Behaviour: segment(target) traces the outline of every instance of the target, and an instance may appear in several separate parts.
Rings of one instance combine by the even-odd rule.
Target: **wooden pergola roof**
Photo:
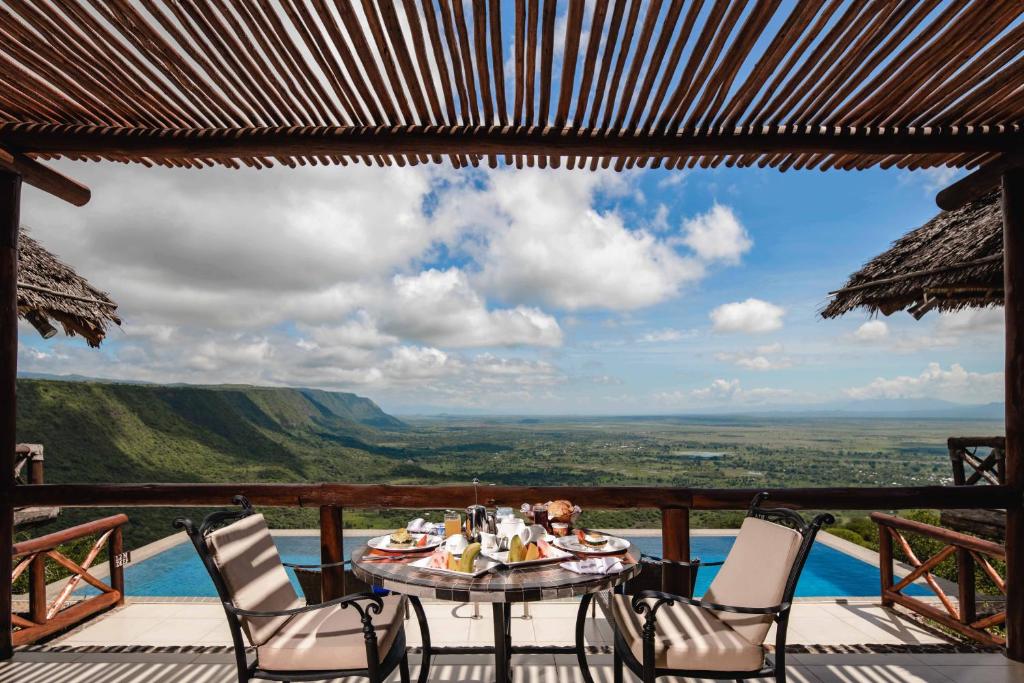
[[[760,165],[779,168],[974,167],[1022,147],[1024,4],[1018,0],[579,0],[392,0],[63,0],[59,2],[9,1],[0,6],[0,164],[45,184],[34,159],[64,157],[185,167],[325,163],[412,164],[449,159],[457,166],[505,163],[579,167]]]

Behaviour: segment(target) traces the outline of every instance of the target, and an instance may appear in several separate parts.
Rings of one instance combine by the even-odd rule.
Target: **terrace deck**
[[[213,602],[176,601],[132,601],[124,608],[97,619],[45,646],[19,650],[12,661],[0,664],[0,681],[48,680],[110,682],[162,681],[218,683],[234,680],[228,633],[221,608]],[[1024,667],[994,652],[961,652],[944,638],[873,602],[800,601],[792,611],[790,680],[799,683],[834,681],[940,682],[963,681],[999,683],[1022,680]],[[492,636],[489,610],[482,610],[480,619],[474,619],[472,606],[428,601],[426,607],[436,645],[485,645]],[[513,636],[519,644],[568,644],[576,608],[572,601],[531,604],[530,619],[524,619],[520,605],[513,610]],[[573,656],[549,655],[516,655],[513,660],[519,671],[518,680],[551,683],[580,681]],[[492,658],[487,655],[443,655],[434,661],[432,681],[492,681]],[[610,629],[598,611],[598,618],[588,622],[588,643],[594,650],[591,661],[596,681],[611,681]],[[406,622],[411,647],[421,643],[415,620]],[[414,677],[419,663],[418,655],[411,657]]]

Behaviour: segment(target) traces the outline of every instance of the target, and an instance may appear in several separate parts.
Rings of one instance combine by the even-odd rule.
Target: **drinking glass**
[[[449,510],[444,514],[444,533],[445,539],[462,532],[462,528],[461,517],[459,513],[455,511]]]
[[[550,526],[548,516],[548,509],[546,504],[537,504],[533,506],[534,523],[543,527],[546,531],[550,532]]]

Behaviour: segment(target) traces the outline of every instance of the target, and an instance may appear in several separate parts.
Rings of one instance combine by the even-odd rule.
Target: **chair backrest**
[[[197,530],[188,520],[180,520],[175,524],[185,528],[211,577],[222,601],[241,609],[260,611],[274,611],[300,607],[304,605],[291,584],[263,516],[254,512],[242,498],[243,510],[234,512],[215,512],[208,516]],[[262,618],[245,617],[238,619],[252,646],[261,645],[277,632],[290,617],[279,616]]]
[[[799,514],[787,509],[768,509],[759,507],[766,494],[759,494],[754,500],[730,552],[704,597],[707,601],[719,604],[743,607],[768,607],[791,602],[796,585],[817,532],[823,524],[834,522],[832,515],[820,515],[808,524]],[[774,618],[770,615],[753,615],[717,611],[716,615],[753,644],[762,644]]]

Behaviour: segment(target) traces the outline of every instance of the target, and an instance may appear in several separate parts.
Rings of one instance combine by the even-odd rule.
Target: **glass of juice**
[[[447,510],[444,516],[444,537],[447,538],[462,532],[461,516],[458,512],[451,510]]]

